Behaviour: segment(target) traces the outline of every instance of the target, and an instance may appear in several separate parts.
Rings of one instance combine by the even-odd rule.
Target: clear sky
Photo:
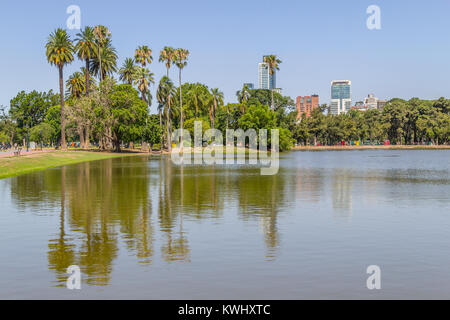
[[[353,101],[360,100],[370,92],[381,98],[410,98],[415,96],[427,99],[449,97],[450,57],[450,0],[419,1],[415,0],[343,0],[339,1],[263,0],[183,0],[160,1],[148,0],[118,1],[92,0],[46,0],[40,1],[2,0],[0,6],[0,31],[1,35],[0,66],[0,105],[9,105],[9,101],[21,90],[58,90],[58,71],[46,62],[44,46],[49,34],[58,27],[66,27],[67,7],[73,4],[81,8],[82,26],[104,24],[110,28],[121,66],[124,59],[132,56],[136,46],[146,44],[153,50],[155,60],[150,67],[157,80],[164,74],[164,66],[156,61],[164,45],[187,48],[192,52],[183,76],[184,81],[205,83],[210,87],[217,87],[224,91],[227,103],[236,101],[235,93],[246,82],[257,83],[257,65],[265,54],[277,54],[282,60],[281,69],[277,76],[277,86],[283,88],[283,93],[294,98],[299,95],[320,94],[320,103],[330,103],[330,80],[351,80],[353,84]],[[367,30],[367,7],[374,4],[381,8],[381,30]],[[65,70],[65,78],[83,65],[77,60]],[[175,78],[177,74],[174,68],[170,76]],[[78,32],[69,29],[69,34],[73,36]]]

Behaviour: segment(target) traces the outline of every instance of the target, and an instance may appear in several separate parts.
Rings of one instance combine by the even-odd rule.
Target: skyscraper
[[[271,90],[277,88],[276,85],[276,71],[271,77],[269,68],[267,63],[263,62],[260,62],[258,66],[258,75],[259,89],[266,89]],[[263,56],[263,60],[264,62],[264,58]]]
[[[351,81],[347,80],[336,80],[331,82],[331,104],[330,113],[334,115],[339,115],[339,114],[348,112],[351,109],[352,101]]]

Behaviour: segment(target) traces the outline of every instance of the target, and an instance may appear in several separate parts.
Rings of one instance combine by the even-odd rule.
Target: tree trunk
[[[170,99],[168,99],[168,103],[167,118],[167,140],[168,150],[170,154],[172,150],[172,144],[170,130]]]
[[[274,100],[273,87],[271,91],[272,103],[272,110],[276,109],[274,107]]]
[[[100,82],[103,80],[102,69],[101,54],[100,50],[100,46],[98,46],[99,58],[99,65],[100,69],[99,70],[100,78]],[[100,84],[99,82],[99,87],[100,89]]]
[[[181,71],[181,67],[179,70],[179,77],[180,95],[180,122],[181,136],[180,140],[181,144],[181,152],[183,152],[183,145],[184,147],[183,138],[183,113],[182,94],[182,88]]]
[[[115,147],[115,151],[119,153],[121,152],[120,146],[120,142],[119,140],[115,140],[114,143]]]
[[[86,59],[86,65],[85,80],[85,84],[86,96],[90,95],[89,94],[90,88],[90,83],[89,78],[90,80],[89,65],[89,59]]]
[[[84,148],[87,149],[89,148],[90,142],[90,133],[89,126],[86,126],[85,129],[85,137]]]
[[[61,147],[62,151],[67,149],[65,133],[65,124],[64,103],[64,93],[63,72],[63,68],[61,65],[59,68],[59,79],[60,95],[61,115]]]
[[[215,113],[217,105],[217,102],[215,98],[214,100],[214,104],[213,115],[213,119],[212,128],[214,131],[215,127]]]
[[[78,129],[78,131],[80,139],[80,146],[83,147],[85,143],[84,132],[84,128],[80,125]]]

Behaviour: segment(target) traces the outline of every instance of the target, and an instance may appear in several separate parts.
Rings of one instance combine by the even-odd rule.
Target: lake
[[[259,168],[254,166],[175,166],[168,157],[150,156],[127,157],[79,164],[45,170],[0,181],[0,298],[5,299],[255,299],[337,299],[450,298],[450,150],[367,150],[360,151],[290,152],[281,155],[279,173],[274,176],[261,176]],[[68,290],[66,269],[71,265],[81,266],[82,290]],[[381,267],[382,290],[367,290],[367,267],[372,265]]]

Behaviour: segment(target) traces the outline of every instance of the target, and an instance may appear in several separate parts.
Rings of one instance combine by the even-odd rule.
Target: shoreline
[[[109,152],[94,150],[70,150],[66,151],[56,150],[44,150],[42,151],[35,151],[27,153],[23,153],[20,157],[11,156],[11,154],[0,154],[0,180],[20,175],[62,166],[86,162],[116,158],[132,156],[153,155],[165,155],[170,154],[166,151],[160,151],[146,152],[138,150],[124,150],[120,153]],[[394,146],[301,146],[293,147],[290,151],[316,152],[327,151],[348,151],[371,150],[450,150],[450,145],[434,146],[408,146],[404,145]]]
[[[369,150],[450,150],[450,145],[429,146],[405,145],[392,145],[388,146],[301,146],[293,147],[290,151],[348,151]]]
[[[150,155],[155,153],[131,152],[127,151],[120,153],[105,152],[88,150],[70,150],[66,151],[46,150],[22,154],[20,157],[7,155],[0,158],[0,180],[17,176],[29,173],[67,165],[93,161],[109,159],[122,157],[142,155],[146,154]]]

